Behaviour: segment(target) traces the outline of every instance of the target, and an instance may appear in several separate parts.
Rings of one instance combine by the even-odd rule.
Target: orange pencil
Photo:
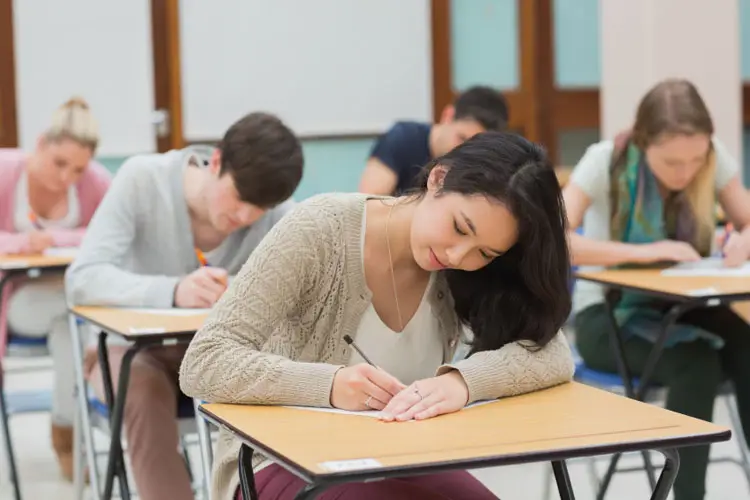
[[[196,248],[195,249],[195,253],[197,258],[199,262],[202,267],[211,267],[205,255],[200,249]],[[228,286],[227,285],[226,281],[222,279],[223,280],[218,280],[222,283],[226,286]]]
[[[43,227],[39,224],[38,219],[36,215],[33,211],[29,211],[28,215],[28,219],[37,230],[43,230]]]
[[[196,248],[195,249],[195,253],[198,260],[201,266],[205,267],[209,267],[210,266],[205,255],[200,249]]]

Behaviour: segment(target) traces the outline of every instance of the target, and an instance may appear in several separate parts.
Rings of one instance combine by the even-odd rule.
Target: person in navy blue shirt
[[[435,124],[407,121],[398,122],[378,139],[372,150],[360,183],[359,192],[383,195],[397,195],[409,190],[421,169],[433,158],[443,155],[476,134],[488,130],[505,130],[508,122],[508,109],[506,100],[500,92],[489,87],[475,86],[460,94],[453,104],[444,109],[439,123]]]

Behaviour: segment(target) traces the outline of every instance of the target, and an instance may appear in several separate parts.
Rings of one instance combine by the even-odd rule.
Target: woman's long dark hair
[[[494,350],[514,341],[532,341],[536,347],[542,347],[554,337],[566,320],[571,310],[570,275],[570,261],[566,233],[567,220],[560,186],[553,168],[542,148],[518,135],[505,132],[486,132],[477,135],[426,166],[418,181],[418,191],[426,192],[429,173],[439,165],[447,170],[439,193],[454,193],[485,196],[506,206],[518,221],[519,240],[511,249],[480,270],[471,272],[456,270],[445,270],[458,317],[473,330],[472,352]]]

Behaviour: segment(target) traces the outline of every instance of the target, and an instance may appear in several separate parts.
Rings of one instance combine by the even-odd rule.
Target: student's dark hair
[[[218,147],[221,152],[221,162],[220,175],[228,174],[232,176],[241,200],[263,208],[270,208],[279,204],[291,197],[301,180],[303,171],[303,155],[300,142],[293,132],[277,117],[266,113],[256,112],[245,116],[233,124],[226,132]]]
[[[456,99],[454,103],[455,113],[454,119],[471,119],[477,121],[486,131],[501,131],[506,129],[508,124],[509,116],[507,101],[500,91],[484,86],[474,86],[461,93]]]
[[[567,221],[560,186],[552,165],[541,147],[515,134],[504,132],[485,132],[475,136],[445,155],[434,160],[422,171],[418,185],[422,195],[426,192],[429,173],[433,168],[441,167],[447,170],[437,197],[447,192],[471,196],[484,196],[507,207],[518,221],[518,240],[513,247],[478,271],[445,270],[457,315],[474,333],[472,352],[494,350],[514,341],[533,341],[527,348],[539,348],[551,340],[566,321],[571,309],[571,293],[569,288],[570,262],[566,233]]]

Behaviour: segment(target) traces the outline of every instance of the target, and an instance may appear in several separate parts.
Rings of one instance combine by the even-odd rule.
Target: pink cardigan
[[[0,254],[10,254],[23,252],[28,246],[28,235],[15,232],[14,221],[15,191],[24,168],[26,155],[18,149],[0,149]],[[92,161],[76,185],[80,206],[80,227],[70,230],[60,229],[48,230],[54,238],[55,246],[62,247],[79,246],[86,228],[109,186],[111,179],[109,172],[99,163]],[[11,280],[6,283],[1,292],[0,309],[0,358],[4,355],[6,345],[8,300],[13,290],[13,285],[19,280]]]

